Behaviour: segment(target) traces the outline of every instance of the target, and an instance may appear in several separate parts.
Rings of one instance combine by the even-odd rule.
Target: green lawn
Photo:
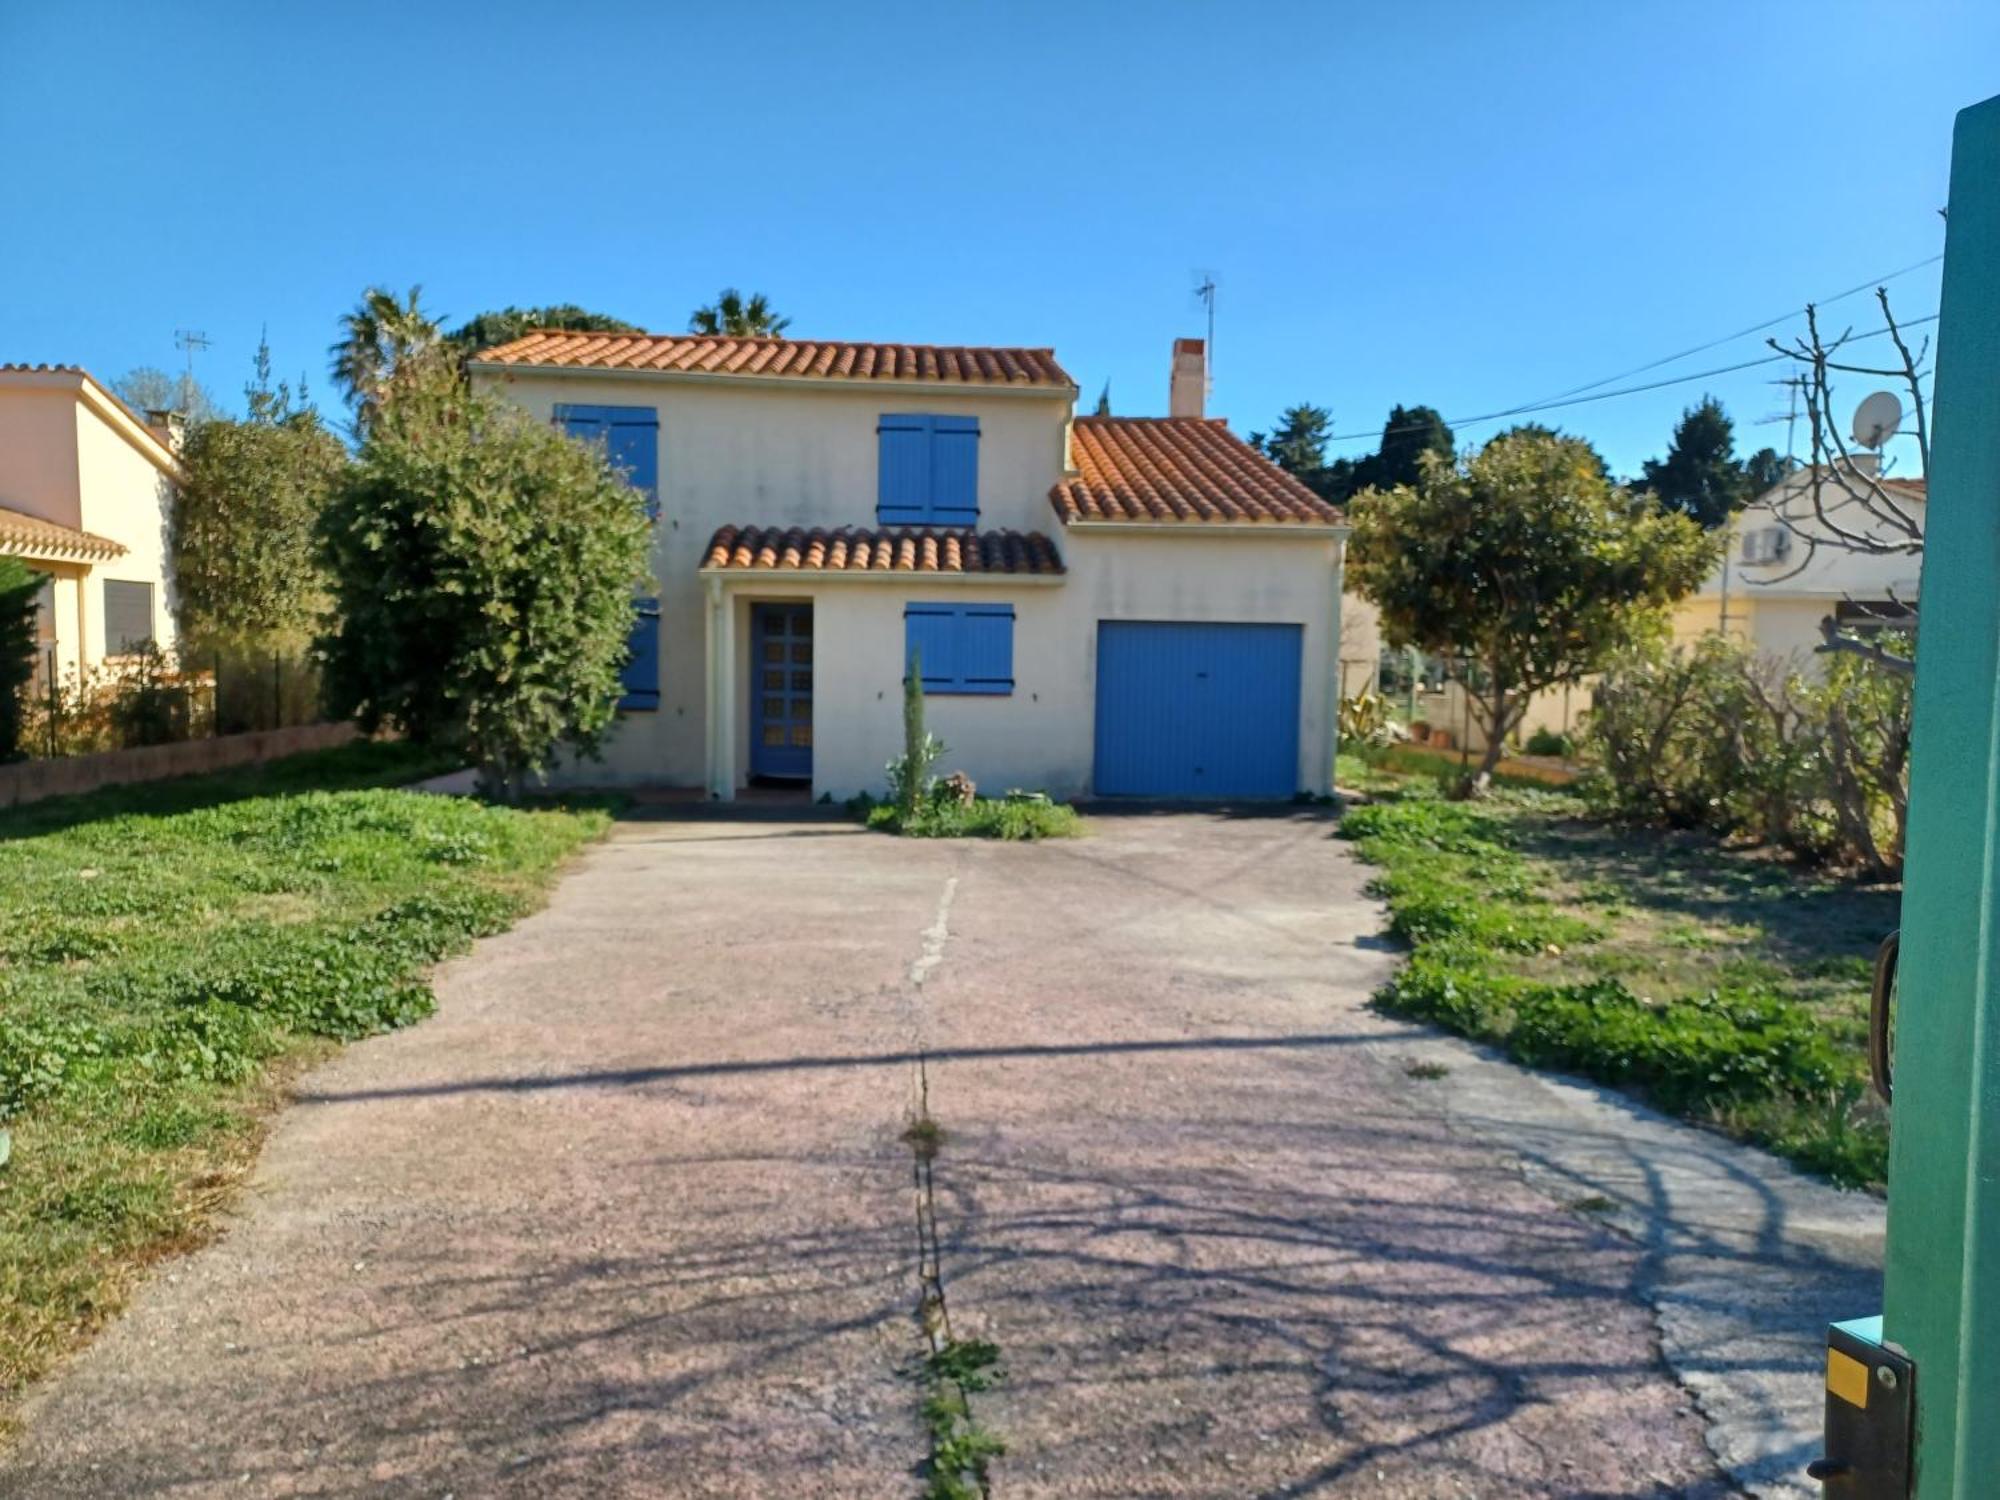
[[[426,967],[531,909],[564,857],[607,826],[602,811],[517,811],[392,789],[449,765],[407,746],[364,743],[236,773],[116,790],[0,813],[0,1125],[11,1133],[12,1158],[0,1171],[0,1407],[116,1309],[143,1265],[196,1243],[252,1159],[263,1122],[293,1071],[339,1041],[406,1024],[431,1011]]]
[[[1392,932],[1413,947],[1409,962],[1377,999],[1383,1007],[1496,1044],[1524,1062],[1583,1074],[1639,1093],[1660,1107],[1769,1147],[1846,1186],[1879,1186],[1886,1173],[1887,1117],[1867,1088],[1864,1042],[1869,970],[1875,945],[1896,925],[1900,890],[1812,874],[1753,850],[1731,849],[1704,835],[1624,829],[1595,820],[1567,793],[1511,787],[1478,804],[1440,801],[1433,782],[1343,763],[1341,784],[1367,789],[1376,800],[1347,814],[1342,831],[1381,870],[1375,885],[1390,907]]]

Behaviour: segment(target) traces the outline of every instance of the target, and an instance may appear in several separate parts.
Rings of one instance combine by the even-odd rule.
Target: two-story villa
[[[899,753],[905,663],[919,654],[930,728],[950,747],[943,768],[967,770],[986,791],[1035,787],[1059,795],[1274,798],[1329,789],[1337,716],[1344,517],[1203,412],[1201,342],[1177,342],[1170,417],[1077,417],[1077,386],[1048,349],[921,347],[767,339],[540,332],[486,352],[471,365],[474,380],[584,439],[601,440],[655,515],[655,596],[640,601],[621,719],[603,764],[570,768],[565,779],[703,787],[724,800],[748,784],[789,783],[838,797],[885,787],[884,765]]]

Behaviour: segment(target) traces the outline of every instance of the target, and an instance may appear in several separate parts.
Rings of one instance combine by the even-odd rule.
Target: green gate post
[[[1924,565],[1897,1026],[1884,1337],[1916,1360],[1916,1494],[1923,1500],[1972,1500],[2000,1495],[2000,97],[1961,111],[1955,129],[1935,390],[1930,498]]]

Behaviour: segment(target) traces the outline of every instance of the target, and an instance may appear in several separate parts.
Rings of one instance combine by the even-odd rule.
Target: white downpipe
[[[1328,734],[1327,788],[1330,793],[1337,784],[1337,761],[1340,745],[1340,728],[1338,719],[1341,703],[1341,662],[1346,534],[1336,538],[1332,579],[1332,611],[1328,689]]]
[[[705,614],[707,667],[705,686],[705,783],[710,798],[722,798],[725,794],[720,746],[722,726],[721,683],[724,670],[722,621],[724,601],[720,577],[712,577],[707,580],[708,608]]]

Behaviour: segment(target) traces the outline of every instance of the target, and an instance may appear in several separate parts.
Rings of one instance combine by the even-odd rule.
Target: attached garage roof
[[[913,345],[691,335],[617,334],[559,331],[536,331],[482,353],[468,363],[474,366],[617,370],[675,375],[1045,388],[1053,393],[1074,391],[1074,382],[1058,364],[1051,349]]]
[[[1075,420],[1071,446],[1077,476],[1058,483],[1050,492],[1051,502],[1065,523],[1186,524],[1261,524],[1323,527],[1344,524],[1342,513],[1228,430],[1222,420],[1186,417],[1151,418],[1088,417]]]
[[[128,549],[112,539],[6,508],[0,508],[0,554],[47,560],[74,561],[104,561],[124,555]]]
[[[907,574],[1059,577],[1065,568],[1047,535],[1006,530],[985,532],[910,528],[772,528],[724,526],[714,534],[704,560],[703,571],[860,575]]]

